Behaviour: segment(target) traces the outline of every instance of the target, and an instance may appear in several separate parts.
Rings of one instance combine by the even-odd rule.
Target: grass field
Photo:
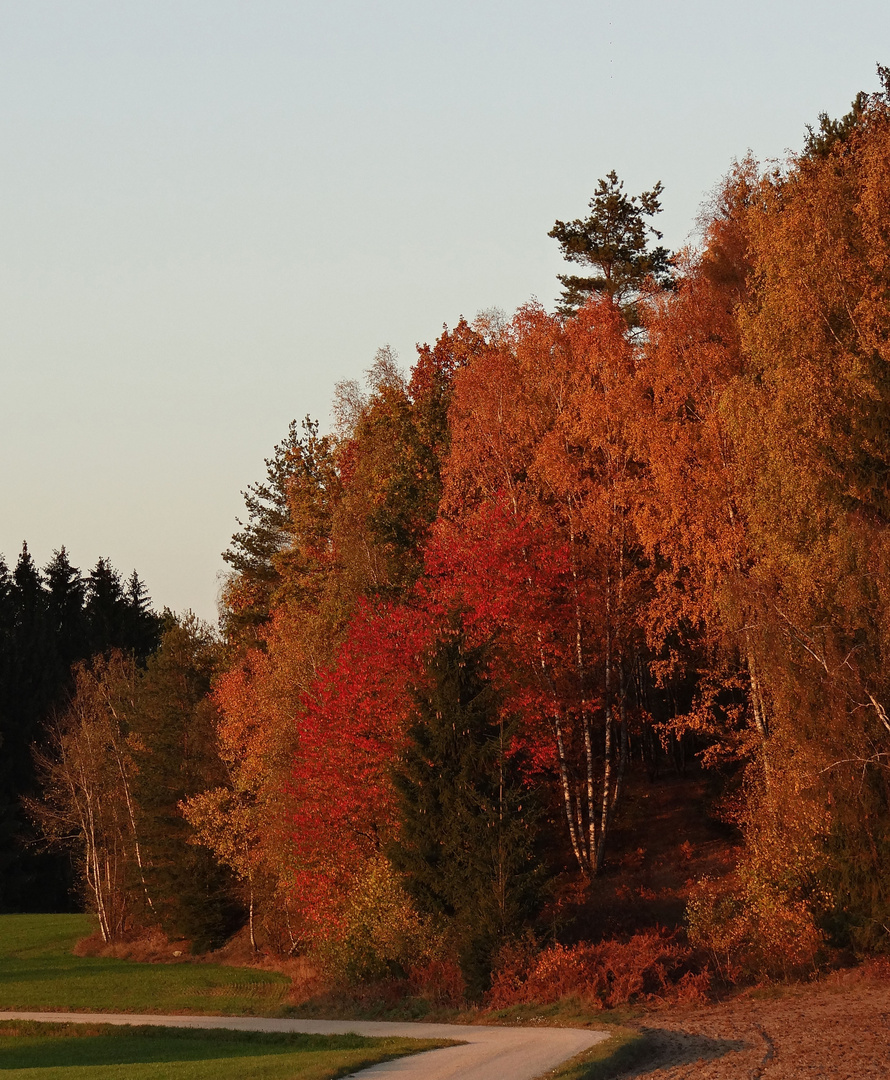
[[[76,941],[94,930],[94,922],[89,915],[4,915],[0,917],[0,1009],[28,1011],[42,1010],[285,1016],[290,1012],[285,1000],[289,985],[287,977],[273,972],[208,964],[142,964],[122,960],[73,956],[71,951]]]
[[[402,1039],[365,1039],[355,1036],[272,1035],[227,1031],[153,1027],[119,1027],[103,1024],[99,1016],[95,1024],[56,1024],[0,1020],[0,1075],[11,1080],[238,1080],[328,1080],[386,1060],[443,1043]],[[94,930],[94,921],[86,915],[0,915],[0,1009],[26,1011],[80,1011],[285,1016],[292,1010],[284,1003],[289,983],[283,975],[258,970],[206,964],[141,964],[120,960],[73,956],[74,943]]]
[[[52,1024],[0,1021],[0,1070],[5,1080],[157,1080],[160,1076],[167,1080],[330,1080],[383,1061],[438,1044],[402,1039],[364,1039],[357,1036],[267,1035],[219,1030],[192,1030],[176,1028],[121,1027],[99,1024]]]
[[[0,1020],[0,1075],[11,1080],[242,1080],[330,1080],[382,1061],[442,1044],[400,1039],[364,1039],[354,1036],[270,1035],[227,1031],[153,1027],[116,1027],[102,1023],[100,1014],[94,1024],[49,1024]],[[279,973],[209,964],[145,964],[122,960],[73,956],[75,941],[93,932],[95,922],[87,915],[4,915],[0,917],[0,1010],[177,1013],[287,1017],[297,1011],[286,1003],[289,981]],[[609,1043],[598,1045],[554,1073],[553,1080],[600,1080],[640,1056],[641,1036],[621,1028]],[[580,1007],[563,1002],[558,1005],[517,1007],[492,1016],[492,1020],[506,1022],[540,1021],[585,1023],[589,1018]]]

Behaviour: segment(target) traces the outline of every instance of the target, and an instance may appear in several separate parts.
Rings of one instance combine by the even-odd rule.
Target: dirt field
[[[653,1043],[654,1057],[621,1076],[661,1080],[791,1080],[795,1078],[828,1078],[835,1080],[890,1077],[890,980],[855,973],[813,986],[790,989],[775,997],[751,997],[708,1007],[662,1009],[651,1013],[643,1024]]]

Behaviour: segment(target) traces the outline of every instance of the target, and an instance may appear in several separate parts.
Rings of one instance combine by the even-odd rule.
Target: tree
[[[43,571],[47,592],[47,610],[51,632],[55,635],[57,651],[64,669],[63,675],[67,676],[71,663],[82,655],[87,628],[84,613],[86,586],[79,570],[71,564],[65,546],[54,552],[52,558]]]
[[[877,68],[877,73],[882,84],[882,90],[874,95],[861,90],[852,101],[849,112],[839,119],[831,118],[825,111],[818,115],[818,129],[807,124],[804,150],[804,154],[813,158],[827,158],[837,143],[844,141],[868,119],[870,108],[883,97],[884,102],[890,102],[890,68],[879,64]]]
[[[241,887],[252,941],[256,947],[258,930],[263,930],[265,939],[286,950],[296,947],[295,928],[291,925],[288,890],[293,860],[291,856],[288,785],[294,765],[299,723],[314,674],[314,622],[299,606],[281,604],[258,630],[255,644],[229,660],[227,669],[219,673],[213,689],[218,751],[225,770],[222,778],[206,777],[204,789],[192,794],[181,805],[197,840],[234,873]]]
[[[140,662],[144,662],[147,657],[159,644],[162,621],[149,607],[150,601],[143,584],[134,571],[125,586],[120,574],[107,558],[101,557],[86,579],[85,614],[88,626],[89,644],[83,655],[95,655],[115,649],[133,653]]]
[[[0,734],[3,740],[0,762],[0,825],[4,851],[13,855],[0,882],[0,905],[8,910],[41,909],[66,906],[66,885],[59,863],[38,850],[33,830],[22,812],[21,797],[37,794],[31,746],[43,738],[43,724],[69,678],[67,668],[59,669],[56,640],[48,618],[48,596],[40,573],[25,543],[8,584],[7,599],[8,634],[4,643],[4,684],[0,689]]]
[[[71,850],[79,871],[84,899],[97,916],[103,941],[116,940],[145,918],[144,907],[152,903],[145,878],[133,784],[135,771],[125,718],[133,711],[137,674],[133,660],[114,652],[107,658],[98,657],[92,665],[80,664],[75,672],[76,689],[69,707],[56,723],[48,748],[36,756],[44,797],[27,801],[28,806],[49,840],[61,848]]]
[[[122,580],[119,573],[107,558],[101,557],[87,577],[85,610],[90,629],[91,643],[89,652],[93,655],[104,652],[120,639],[123,629],[125,602]]]
[[[275,605],[296,591],[318,600],[319,582],[329,558],[331,517],[340,495],[335,439],[319,435],[318,423],[307,416],[300,424],[292,420],[286,438],[275,446],[272,457],[266,459],[266,480],[250,485],[243,494],[248,514],[246,522],[241,522],[222,558],[233,568],[224,593],[224,622],[230,637],[254,640],[258,628],[268,620]]]
[[[178,622],[170,617],[161,646],[144,668],[118,650],[76,666],[74,691],[66,709],[55,717],[47,742],[35,752],[43,788],[42,799],[30,798],[26,803],[52,845],[72,852],[83,898],[98,915],[103,938],[110,941],[135,930],[158,925],[171,937],[188,937],[197,949],[221,943],[241,913],[233,902],[229,878],[205,849],[190,843],[194,835],[178,807],[182,800],[221,778],[224,770],[215,743],[215,711],[208,695],[217,646],[208,630],[193,617]]]
[[[527,928],[540,907],[541,868],[535,856],[535,817],[532,794],[521,781],[514,741],[516,722],[504,714],[500,698],[489,677],[485,647],[469,647],[458,618],[439,639],[427,660],[423,680],[413,693],[414,703],[407,743],[394,769],[401,829],[387,851],[421,912],[444,919],[454,937],[469,995],[477,999],[487,988],[499,945]]]
[[[131,651],[142,662],[159,647],[168,612],[160,616],[152,610],[150,596],[144,583],[134,569],[127,580],[124,595],[123,631],[121,640],[115,643],[117,647]]]
[[[216,739],[217,711],[209,694],[219,647],[208,627],[191,615],[170,622],[159,647],[138,677],[134,706],[126,716],[128,741],[136,773],[133,782],[145,882],[152,899],[152,912],[169,938],[189,938],[195,951],[218,946],[237,925],[241,911],[234,901],[231,877],[205,847],[193,843],[194,831],[179,808],[183,800],[226,778]]]
[[[151,611],[145,589],[134,573],[128,594],[124,594],[118,573],[106,559],[101,559],[86,581],[72,564],[64,547],[56,551],[44,569],[39,572],[25,544],[11,576],[0,559],[0,737],[5,745],[0,763],[0,830],[4,835],[3,848],[11,857],[0,883],[0,905],[16,910],[58,910],[70,907],[72,882],[67,858],[41,850],[39,839],[21,813],[21,797],[32,799],[37,795],[32,748],[44,749],[54,723],[54,713],[64,713],[75,687],[72,664],[115,648],[134,653],[141,662],[156,646],[160,619]]]
[[[451,412],[452,434],[451,454],[445,470],[444,512],[457,524],[494,499],[551,537],[551,565],[567,562],[565,588],[537,623],[518,610],[517,624],[548,638],[548,650],[529,651],[515,678],[537,687],[542,710],[538,723],[550,723],[559,790],[575,858],[585,876],[593,877],[602,866],[607,836],[620,793],[628,752],[628,731],[634,712],[635,675],[643,636],[637,617],[640,597],[648,587],[648,572],[629,516],[640,468],[630,436],[630,420],[639,406],[635,396],[634,355],[621,314],[608,296],[587,304],[574,318],[558,319],[533,304],[519,311],[496,349],[480,357],[457,375]],[[504,534],[493,529],[488,537],[490,554]],[[515,551],[517,570],[523,559],[521,547]],[[504,629],[508,641],[515,631],[509,622]]]
[[[293,896],[302,911],[310,940],[336,939],[346,930],[345,918],[352,894],[369,867],[381,856],[398,826],[391,769],[405,740],[410,704],[410,686],[435,629],[431,614],[408,606],[361,601],[356,607],[333,663],[317,673],[298,723],[297,751],[292,760],[290,799],[292,819]]]
[[[589,205],[591,211],[588,217],[567,222],[557,220],[548,235],[558,240],[564,257],[569,261],[593,268],[598,272],[591,276],[557,275],[564,287],[558,310],[563,315],[572,315],[594,295],[608,295],[622,308],[630,326],[638,325],[636,305],[640,290],[647,278],[652,278],[658,285],[667,286],[672,281],[670,252],[663,246],[649,247],[650,238],[661,239],[663,234],[645,221],[660,212],[661,182],[639,196],[628,196],[614,169],[600,180]]]
[[[886,765],[890,744],[888,656],[890,642],[888,581],[890,577],[890,350],[887,333],[887,267],[890,262],[890,231],[885,210],[890,196],[890,101],[886,92],[867,96],[849,130],[817,153],[804,153],[784,174],[766,175],[748,212],[748,248],[754,271],[751,291],[738,316],[746,369],[725,401],[740,470],[739,500],[752,556],[752,615],[772,722],[767,759],[771,772],[751,799],[757,837],[768,837],[792,864],[806,844],[815,854],[810,865],[796,874],[801,892],[819,898],[812,881],[826,878],[822,855],[829,840],[833,843],[832,891],[835,914],[856,945],[887,947],[885,925],[890,905],[883,860],[890,844],[890,777]],[[779,776],[794,781],[801,793],[791,815],[775,812]]]
[[[682,260],[675,289],[658,297],[645,316],[647,339],[635,371],[640,390],[632,434],[644,462],[641,491],[633,510],[634,524],[647,556],[658,569],[644,616],[649,647],[662,657],[656,667],[659,683],[684,675],[695,683],[694,701],[668,720],[675,731],[696,730],[709,741],[712,752],[721,758],[760,757],[770,724],[760,676],[761,661],[753,604],[752,553],[741,501],[744,485],[727,403],[731,389],[742,377],[747,363],[740,342],[738,308],[748,295],[750,276],[748,217],[761,178],[753,160],[738,163],[719,187],[705,227],[704,251]]]

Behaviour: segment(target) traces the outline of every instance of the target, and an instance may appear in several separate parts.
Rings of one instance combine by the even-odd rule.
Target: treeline
[[[172,938],[188,937],[198,950],[216,945],[236,930],[243,915],[228,875],[205,848],[190,842],[194,837],[180,811],[180,802],[227,778],[215,741],[218,715],[209,695],[212,675],[220,663],[219,646],[212,633],[193,616],[175,619],[167,615],[159,646],[143,665],[134,655],[115,650],[74,668],[75,692],[66,714],[52,728],[49,740],[36,756],[44,797],[28,804],[47,839],[73,851],[83,900],[96,912],[104,941],[119,940],[135,928],[159,926]]]
[[[890,919],[890,718],[888,586],[890,565],[890,81],[882,68],[883,92],[859,96],[845,119],[821,119],[802,152],[780,168],[745,160],[733,167],[705,214],[701,246],[668,260],[649,221],[659,208],[660,187],[632,199],[612,173],[592,197],[589,217],[553,227],[566,256],[594,273],[568,277],[558,314],[531,303],[507,321],[492,315],[446,329],[405,375],[387,350],[380,351],[365,383],[338,387],[334,433],[295,423],[246,497],[248,515],[229,550],[220,644],[180,625],[144,671],[104,663],[84,672],[52,766],[49,806],[69,830],[76,826],[70,757],[87,746],[101,776],[84,778],[78,799],[99,798],[112,823],[104,833],[79,833],[87,885],[108,937],[157,922],[175,931],[187,876],[219,905],[204,938],[220,937],[239,903],[258,947],[311,954],[352,979],[429,973],[455,962],[471,996],[483,994],[515,939],[553,940],[567,896],[597,890],[628,776],[681,744],[733,781],[725,803],[745,839],[736,873],[698,886],[689,904],[688,934],[729,972],[794,970],[815,963],[828,945],[885,950]],[[102,895],[97,868],[117,859],[113,890]],[[185,874],[200,850],[213,858]]]
[[[151,609],[147,591],[135,571],[125,583],[107,559],[101,559],[85,577],[72,565],[64,548],[58,549],[44,569],[39,570],[25,544],[12,571],[0,555],[0,853],[0,910],[65,910],[71,906],[73,881],[66,861],[46,855],[39,843],[39,837],[22,806],[22,799],[38,795],[33,756],[33,746],[45,743],[52,719],[63,711],[73,686],[72,664],[117,647],[143,660],[158,646],[160,620]]]

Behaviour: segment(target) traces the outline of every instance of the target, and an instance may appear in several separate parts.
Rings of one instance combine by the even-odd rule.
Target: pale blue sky
[[[62,543],[84,570],[104,554],[126,574],[136,566],[156,603],[214,618],[221,557],[242,506],[239,491],[263,475],[263,460],[294,418],[310,412],[325,424],[335,381],[362,375],[380,345],[391,344],[410,365],[415,341],[433,341],[443,324],[495,305],[510,311],[533,295],[552,307],[561,260],[547,232],[555,219],[581,215],[598,178],[614,167],[634,192],[664,181],[664,239],[673,248],[685,243],[701,201],[738,156],[783,156],[820,112],[844,113],[858,88],[876,89],[875,63],[890,62],[890,4],[883,2],[675,2],[343,0],[0,0],[0,550],[12,564],[25,538],[40,564]]]

